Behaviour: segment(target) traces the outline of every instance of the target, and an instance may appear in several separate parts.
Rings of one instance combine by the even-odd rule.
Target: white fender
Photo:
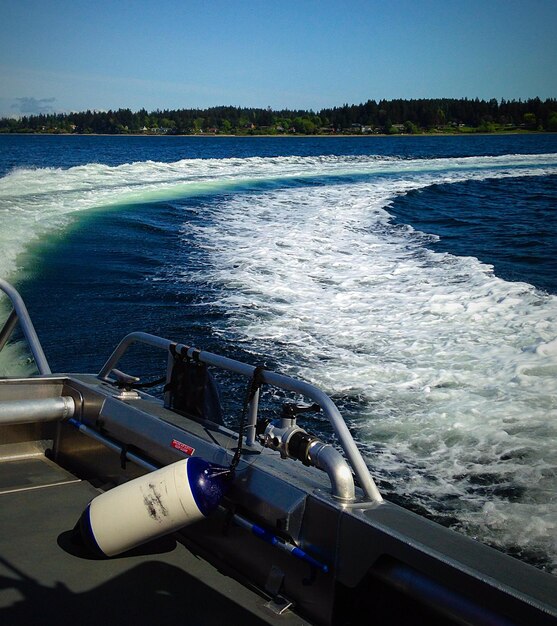
[[[229,469],[222,466],[209,463],[197,457],[190,457],[125,483],[102,494],[91,501],[81,516],[79,523],[82,539],[92,551],[107,556],[114,556],[151,540],[175,531],[204,517],[216,509],[228,486]]]

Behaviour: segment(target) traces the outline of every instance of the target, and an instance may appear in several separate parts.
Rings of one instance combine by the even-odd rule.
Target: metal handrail
[[[51,370],[23,300],[17,290],[9,283],[0,278],[0,288],[9,298],[14,308],[0,332],[0,351],[2,350],[10,338],[19,320],[21,328],[30,348],[40,374],[51,375]]]
[[[382,497],[358,449],[346,424],[334,402],[322,391],[316,387],[305,382],[271,371],[265,370],[262,375],[263,382],[270,384],[279,388],[301,394],[319,404],[331,424],[343,450],[353,469],[360,486],[368,498],[375,502],[382,502]],[[253,377],[254,366],[219,355],[204,351],[199,352],[193,348],[179,344],[163,338],[143,332],[134,332],[123,338],[98,374],[98,379],[107,380],[111,372],[132,344],[141,343],[167,351],[174,345],[177,353],[187,353],[191,356],[195,352],[197,360],[207,364],[243,375],[249,378]]]

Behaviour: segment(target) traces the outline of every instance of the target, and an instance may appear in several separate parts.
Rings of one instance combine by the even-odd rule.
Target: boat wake
[[[178,290],[186,282],[205,294],[196,304],[200,316],[209,315],[215,332],[229,345],[238,344],[257,355],[268,354],[288,374],[302,377],[322,388],[340,402],[373,473],[389,496],[400,498],[486,542],[536,558],[557,572],[557,454],[554,443],[557,432],[557,299],[527,284],[503,281],[476,258],[435,253],[428,246],[436,236],[393,223],[388,207],[398,196],[433,185],[557,174],[557,154],[429,159],[407,159],[376,157],[300,157],[188,160],[172,163],[140,162],[116,167],[94,164],[62,170],[16,170],[0,180],[0,217],[9,227],[0,231],[0,276],[12,278],[24,264],[29,243],[64,229],[81,211],[124,210],[130,205],[142,205],[151,222],[161,202],[174,207],[183,243],[196,258],[195,267],[168,266],[156,271]]]

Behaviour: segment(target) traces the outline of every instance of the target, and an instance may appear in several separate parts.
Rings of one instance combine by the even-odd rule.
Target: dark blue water
[[[197,158],[208,159],[288,156],[339,155],[377,155],[407,158],[434,158],[483,155],[492,156],[507,154],[538,154],[555,152],[557,139],[554,134],[538,135],[435,137],[329,137],[325,138],[313,137],[158,137],[124,136],[114,137],[92,136],[58,136],[36,135],[22,136],[0,135],[0,177],[15,167],[70,167],[91,163],[100,163],[117,166],[126,163],[150,160],[169,163],[182,159]]]
[[[394,201],[389,210],[397,223],[410,224],[419,230],[439,236],[439,240],[430,244],[431,249],[461,256],[473,256],[488,264],[493,265],[496,275],[508,281],[524,281],[553,294],[557,294],[557,175],[535,178],[515,178],[508,180],[471,181],[447,185],[435,185],[424,190],[412,191]]]

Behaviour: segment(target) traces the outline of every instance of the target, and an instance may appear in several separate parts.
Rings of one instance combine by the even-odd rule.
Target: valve
[[[291,458],[300,460],[305,465],[310,465],[309,448],[318,439],[297,425],[295,420],[298,414],[319,411],[321,407],[317,404],[297,404],[290,401],[282,405],[280,424],[274,424],[268,419],[258,421],[256,432],[262,445],[280,452],[282,458]]]
[[[298,459],[305,465],[311,465],[309,454],[309,449],[311,445],[320,440],[295,424],[283,426],[274,424],[268,420],[259,425],[259,434],[261,443],[266,447],[279,451],[283,459],[288,458]]]
[[[319,412],[321,407],[315,403],[310,405],[302,404],[298,404],[290,402],[287,402],[282,405],[281,417],[288,419],[296,419],[296,416],[301,413],[314,412]]]

